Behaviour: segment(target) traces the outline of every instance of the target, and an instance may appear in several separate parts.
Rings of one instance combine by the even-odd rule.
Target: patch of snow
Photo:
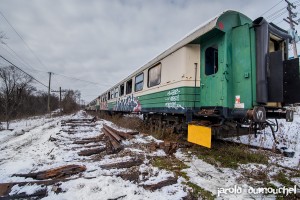
[[[31,185],[25,185],[24,187],[20,187],[17,185],[16,185],[11,188],[11,192],[8,194],[11,195],[25,193],[28,195],[34,194],[34,193],[43,189],[43,188],[45,188],[40,185],[35,184]]]

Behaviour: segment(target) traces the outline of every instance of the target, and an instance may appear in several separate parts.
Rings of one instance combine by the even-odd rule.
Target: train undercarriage
[[[164,133],[164,132],[181,133],[185,134],[191,132],[190,127],[200,127],[200,129],[196,128],[197,136],[197,144],[204,146],[211,147],[211,139],[221,139],[240,136],[244,135],[253,134],[255,137],[269,127],[272,133],[275,142],[277,143],[276,134],[278,130],[278,123],[277,119],[286,119],[287,123],[293,121],[293,116],[294,112],[292,108],[284,108],[264,107],[260,106],[250,110],[240,109],[232,109],[232,110],[220,108],[204,108],[195,113],[191,111],[184,114],[156,113],[143,113],[144,121],[149,125],[151,133],[154,131]],[[200,142],[204,140],[210,144],[204,145]],[[199,132],[203,133],[201,138]],[[205,133],[209,130],[209,134]]]

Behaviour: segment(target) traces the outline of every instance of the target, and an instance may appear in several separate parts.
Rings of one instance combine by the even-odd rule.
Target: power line
[[[262,16],[271,10],[283,1],[284,0],[282,0],[280,1],[269,9],[262,14],[260,15]]]
[[[288,12],[289,11],[285,10],[282,12],[278,13],[274,16],[268,19],[269,21],[273,21],[284,14]]]
[[[34,77],[23,70],[15,65],[11,62],[1,55],[0,56],[1,58],[5,60],[5,61],[9,63],[14,67],[18,69],[24,73],[29,76],[36,81],[47,88],[49,87],[47,86],[43,83],[38,80]]]
[[[30,67],[32,69],[37,71],[39,70],[37,70],[29,64],[22,59],[8,44],[6,44],[4,45],[8,47],[7,48],[11,50],[20,61],[24,63],[22,64],[26,64],[25,65]]]
[[[12,25],[0,10],[0,14],[5,20],[8,24],[19,37],[23,42],[25,45],[35,57],[41,65],[45,67],[46,68],[44,64],[43,64],[39,58],[33,51],[30,47],[25,41],[22,36],[18,32]],[[95,82],[84,80],[69,76],[61,74],[55,73],[53,73],[53,74],[61,76],[75,80],[85,82],[91,84],[105,86],[110,86],[112,85],[104,84],[100,84]],[[33,70],[42,72],[49,73],[44,71],[38,70],[34,68],[18,56],[16,52],[7,45],[6,45],[10,50],[14,52],[14,53],[23,63],[24,64],[30,66]]]
[[[0,14],[5,20],[14,31],[20,38],[23,42],[25,45],[35,57],[41,65],[45,67],[46,68],[45,66],[38,57],[29,46],[25,41],[23,38],[12,25],[4,15],[1,11],[0,9]]]
[[[25,69],[32,71],[35,71],[39,72],[46,73],[46,72],[39,70],[38,70],[34,68],[29,64],[23,60],[20,56],[18,56],[14,50],[10,48],[7,44],[5,44],[11,51],[15,53],[16,56],[15,56],[9,51],[5,48],[1,48],[4,50],[10,55],[17,60],[19,59],[21,61],[21,65],[22,63],[25,67],[27,65],[31,67],[31,68],[26,67],[28,68]],[[43,74],[42,75],[43,77]]]
[[[283,22],[285,21],[283,20],[280,21],[275,23],[277,25],[278,25]]]
[[[102,84],[90,81],[84,80],[77,78],[61,74],[55,73],[53,73],[53,74],[61,76],[75,80],[84,82],[96,85],[107,86],[112,86],[108,84]]]
[[[277,10],[271,14],[266,17],[266,19],[274,17],[276,15],[283,10],[287,9],[285,8],[287,7],[284,7],[282,8],[278,10]]]

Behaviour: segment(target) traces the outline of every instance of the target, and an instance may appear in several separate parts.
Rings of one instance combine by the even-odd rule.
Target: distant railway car
[[[171,126],[176,131],[184,130],[188,126],[188,140],[204,146],[211,147],[211,137],[225,137],[233,134],[254,133],[268,126],[272,128],[274,124],[269,123],[268,119],[286,118],[289,122],[293,120],[293,112],[289,105],[300,102],[300,94],[296,89],[300,88],[299,69],[299,59],[288,60],[288,45],[292,38],[287,32],[276,26],[267,22],[261,17],[253,21],[241,13],[234,11],[226,11],[194,31],[133,73],[99,96],[99,109],[111,112],[135,112],[142,113],[146,121],[159,126]]]

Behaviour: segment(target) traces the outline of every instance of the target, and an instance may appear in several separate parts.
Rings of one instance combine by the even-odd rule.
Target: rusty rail
[[[104,124],[102,130],[108,139],[107,142],[107,149],[109,152],[114,153],[119,151],[122,149],[121,142],[122,140],[127,139],[132,139],[133,137],[131,133],[121,132],[123,131],[118,131],[109,126]],[[134,132],[135,134],[137,133],[135,132]]]

